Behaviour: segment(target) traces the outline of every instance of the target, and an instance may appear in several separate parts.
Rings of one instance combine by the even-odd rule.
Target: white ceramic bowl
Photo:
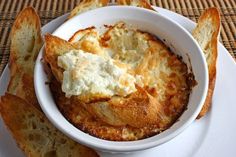
[[[165,39],[167,45],[171,48],[173,52],[183,57],[184,62],[190,67],[188,57],[190,58],[193,72],[198,83],[191,93],[188,105],[188,109],[184,112],[180,118],[175,124],[165,131],[152,137],[141,140],[126,142],[119,142],[103,140],[89,135],[81,131],[68,122],[58,109],[54,101],[48,85],[44,83],[49,80],[48,79],[44,71],[41,61],[43,50],[41,50],[36,62],[34,82],[37,97],[42,109],[51,122],[61,131],[76,141],[83,144],[94,148],[101,151],[116,152],[128,152],[146,149],[159,145],[173,138],[185,129],[188,125],[194,121],[200,111],[206,97],[208,82],[208,78],[207,65],[203,53],[198,45],[191,35],[183,28],[178,24],[162,16],[156,12],[135,7],[115,6],[111,6],[90,11],[77,16],[66,22],[57,29],[53,34],[64,39],[69,39],[77,30],[92,26],[99,28],[103,27],[104,24],[112,24],[119,21],[123,21],[132,24],[140,29],[154,34],[162,40]]]

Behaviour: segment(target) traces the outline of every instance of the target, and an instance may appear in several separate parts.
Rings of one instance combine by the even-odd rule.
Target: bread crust
[[[70,19],[75,16],[82,13],[83,12],[98,8],[105,6],[107,6],[109,2],[108,0],[84,0],[78,4],[70,13],[70,14],[67,19]]]
[[[86,147],[81,145],[70,139],[55,128],[48,120],[43,113],[36,108],[31,104],[29,104],[24,100],[16,96],[7,93],[5,96],[1,97],[0,106],[0,112],[3,119],[7,127],[16,141],[18,146],[22,149],[26,156],[35,157],[52,156],[65,157],[63,156],[80,157],[97,157],[96,152]]]
[[[33,7],[27,7],[18,14],[16,19],[12,27],[11,34],[10,56],[9,60],[10,62],[9,66],[10,70],[10,82],[7,91],[12,94],[14,94],[20,97],[40,109],[39,105],[38,105],[36,96],[34,90],[33,77],[35,61],[37,57],[39,51],[42,46],[43,42],[41,35],[41,26],[40,19]]]
[[[127,98],[117,97],[113,97],[108,101],[101,102],[101,101],[88,104],[86,104],[82,103],[83,107],[93,115],[96,115],[99,119],[108,124],[114,126],[123,126],[128,125],[137,128],[139,128],[156,124],[164,118],[165,118],[164,112],[163,110],[163,106],[160,105],[157,100],[146,91],[143,89],[139,87],[137,87],[138,91],[132,94]]]
[[[202,109],[197,118],[198,119],[204,116],[210,109],[215,86],[217,69],[216,68],[218,52],[218,41],[220,30],[220,14],[217,8],[210,8],[206,10],[205,10],[201,16],[200,17],[198,23],[196,27],[192,32],[193,36],[197,41],[205,54],[207,63],[208,64],[209,82],[207,96]],[[211,31],[211,33],[202,37],[201,33],[203,29],[207,29],[207,32]],[[204,40],[207,39],[207,43],[205,45],[203,41]]]
[[[107,6],[109,2],[108,0],[84,0],[78,4],[70,13],[70,14],[67,19],[71,19],[71,18],[84,12],[90,10],[102,7]],[[145,0],[118,0],[117,3],[119,5],[126,5],[139,7],[144,8],[155,11],[149,3]]]
[[[46,34],[45,37],[45,52],[43,57],[46,62],[49,63],[50,67],[52,71],[52,72],[58,81],[61,82],[63,78],[63,69],[60,68],[57,63],[57,57],[64,54],[64,53],[68,52],[72,50],[76,50],[77,49],[73,44],[69,43],[66,41],[62,39],[57,37],[50,34]]]
[[[151,5],[145,0],[117,0],[117,4],[119,5],[123,5],[134,6],[144,8],[155,11],[157,10],[153,9]]]

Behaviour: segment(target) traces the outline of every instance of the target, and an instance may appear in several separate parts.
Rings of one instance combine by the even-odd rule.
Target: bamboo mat
[[[13,23],[18,12],[27,6],[33,6],[37,11],[41,19],[42,25],[44,25],[55,18],[64,14],[68,12],[74,8],[79,2],[78,0],[16,0],[0,0],[0,75],[8,61],[9,55],[9,43],[10,45],[9,36],[10,32],[12,23]],[[227,49],[232,56],[236,59],[236,0],[155,0],[149,0],[148,2],[155,6],[157,6],[165,8],[183,15],[194,21],[197,21],[201,13],[207,8],[215,6],[220,10],[222,22],[221,37],[221,41]],[[115,3],[115,0],[113,0],[110,2]]]

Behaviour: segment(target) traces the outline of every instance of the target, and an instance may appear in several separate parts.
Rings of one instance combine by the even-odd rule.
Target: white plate
[[[215,92],[214,92],[212,108],[210,112],[206,116],[199,120],[197,120],[181,134],[172,140],[160,146],[148,150],[133,154],[126,154],[125,156],[135,157],[148,156],[153,156],[171,157],[169,156],[182,157],[198,156],[205,157],[203,156],[211,157],[209,156],[219,157],[223,156],[232,157],[236,154],[235,144],[236,138],[236,101],[235,97],[236,87],[236,65],[233,59],[221,43],[219,46],[219,52],[217,70],[218,68]],[[0,157],[24,157],[23,153],[18,149],[14,141],[9,133],[6,129],[1,118],[0,121]],[[164,9],[155,7],[159,13],[174,20],[190,31],[194,28],[195,24],[190,20],[180,15]],[[53,32],[59,25],[63,23],[67,15],[59,17],[46,25],[42,29],[43,33],[48,32]],[[9,79],[9,69],[6,67],[0,79],[0,95],[3,95],[6,89]],[[124,154],[120,155],[114,155],[116,156],[124,156]]]

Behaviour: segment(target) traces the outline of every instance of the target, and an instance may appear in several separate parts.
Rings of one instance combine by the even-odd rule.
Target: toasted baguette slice
[[[8,86],[8,92],[16,95],[20,97],[30,103],[38,107],[38,105],[34,90],[33,79],[34,67],[36,58],[41,47],[43,43],[41,35],[41,26],[39,17],[35,11],[32,7],[28,7],[21,11],[18,15],[12,27],[11,34],[10,57],[10,82]]]
[[[200,17],[196,28],[193,30],[192,34],[199,44],[205,55],[208,66],[209,78],[209,83],[207,97],[206,99],[203,107],[197,118],[199,119],[207,113],[211,105],[213,93],[214,91],[216,76],[216,65],[218,53],[218,41],[220,30],[220,14],[217,8],[210,8],[203,12],[203,13]]]
[[[79,144],[67,137],[56,129],[41,112],[32,105],[28,103],[22,99],[16,96],[9,94],[4,95],[6,96],[1,97],[0,107],[0,111],[3,119],[6,125],[11,132],[16,141],[18,145],[24,152],[26,156],[33,157],[93,157],[99,156],[92,150],[86,147]]]
[[[153,9],[151,5],[145,0],[117,0],[118,5],[123,5],[134,6],[148,9],[156,11],[154,10],[156,9]]]
[[[153,125],[161,121],[164,121],[166,117],[164,114],[164,112],[163,108],[159,103],[156,98],[152,96],[146,91],[142,88],[138,87],[136,92],[130,95],[131,96],[126,98],[120,97],[112,97],[109,101],[103,102],[97,102],[89,104],[82,104],[85,106],[82,106],[93,115],[95,115],[101,119],[103,121],[113,126],[123,126],[128,125],[137,128]]]
[[[69,50],[74,50],[78,49],[72,44],[62,39],[52,35],[48,34],[46,34],[45,37],[45,49],[44,60],[48,63],[50,64],[50,68],[51,68],[53,74],[59,82],[61,82],[63,78],[63,69],[60,68],[57,64],[57,60],[58,56],[62,55],[65,53],[71,51]]]
[[[80,3],[71,11],[69,17],[68,15],[68,19],[70,19],[75,16],[84,12],[94,9],[99,8],[104,6],[108,6],[107,5],[109,1],[107,0],[84,0]]]

